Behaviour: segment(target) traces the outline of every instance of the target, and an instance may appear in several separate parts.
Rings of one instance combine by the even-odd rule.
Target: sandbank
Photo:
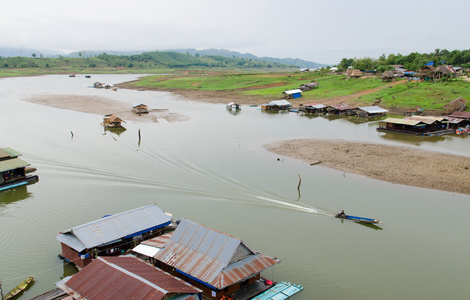
[[[138,115],[132,112],[132,104],[119,101],[99,96],[75,95],[52,95],[42,94],[23,99],[26,101],[42,105],[88,113],[104,115],[109,114],[114,114],[125,121],[146,122],[159,122],[159,119],[163,119],[169,122],[185,121],[189,119],[189,117],[181,114],[171,112],[166,109],[153,109],[149,106],[149,113]]]
[[[337,140],[295,139],[272,143],[264,146],[266,149],[280,155],[302,160],[312,165],[312,168],[320,166],[336,169],[346,173],[352,173],[369,177],[375,179],[393,183],[465,194],[470,194],[470,158],[462,156],[420,150],[411,148],[360,142]]]

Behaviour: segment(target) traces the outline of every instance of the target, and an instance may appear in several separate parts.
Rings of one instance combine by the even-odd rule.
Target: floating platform
[[[301,285],[297,285],[289,283],[283,281],[277,284],[266,291],[253,298],[250,299],[255,300],[280,300],[287,299],[291,297],[304,289]]]
[[[28,183],[37,181],[38,180],[38,176],[36,175],[32,175],[34,176],[27,176],[27,177],[16,180],[0,185],[0,191],[16,187],[28,184]]]

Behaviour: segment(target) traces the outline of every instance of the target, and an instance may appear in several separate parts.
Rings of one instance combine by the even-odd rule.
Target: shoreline
[[[299,139],[280,141],[264,146],[267,150],[275,153],[314,164],[318,162],[322,166],[379,180],[400,184],[425,188],[465,194],[470,195],[470,158],[466,157],[415,149],[407,147],[385,145],[360,142],[335,140]],[[62,95],[41,95],[23,99],[29,102],[58,108],[103,115],[112,113],[125,120],[140,122],[151,122],[158,123],[160,119],[164,119],[168,122],[175,122],[189,120],[188,116],[170,112],[166,110],[150,109],[148,113],[140,116],[131,112],[131,105],[127,103],[114,101],[106,97],[94,96]],[[190,101],[202,101],[210,103],[222,103],[221,98],[217,99],[204,97],[205,93],[200,94],[201,98],[193,98],[191,90],[185,97]],[[250,102],[249,98],[244,100]]]
[[[310,163],[314,167],[318,165],[334,169],[344,172],[365,176],[374,179],[404,185],[464,194],[470,195],[470,158],[462,156],[448,154],[415,149],[407,147],[338,140],[295,139],[275,142],[264,146],[268,150],[274,153]]]

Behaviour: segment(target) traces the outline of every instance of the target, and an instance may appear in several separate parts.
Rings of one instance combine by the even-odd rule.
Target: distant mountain
[[[304,60],[296,58],[284,58],[262,57],[258,57],[252,54],[248,53],[242,53],[234,51],[223,49],[207,49],[199,50],[192,48],[187,48],[185,49],[171,49],[165,50],[174,52],[185,53],[193,55],[199,54],[205,56],[211,55],[215,55],[227,57],[234,57],[265,61],[270,62],[278,63],[286,65],[291,65],[296,66],[300,68],[318,68],[327,67],[329,64],[322,64],[314,62]]]
[[[160,52],[174,52],[193,55],[191,56],[220,56],[230,58],[241,58],[280,64],[299,67],[300,68],[319,68],[326,67],[329,65],[304,60],[296,58],[285,58],[263,57],[259,57],[249,53],[242,53],[225,49],[208,49],[198,50],[194,48],[186,48],[184,49],[173,49],[163,50]],[[50,50],[44,50],[24,48],[12,48],[0,47],[0,57],[15,57],[19,56],[24,57],[32,57],[34,53],[37,57],[52,58],[61,56],[68,57],[94,57],[104,53],[111,55],[125,55],[123,56],[138,55],[148,52],[144,50],[124,51],[106,50],[108,51],[96,50],[88,50],[76,51],[69,53],[65,53],[60,51]]]
[[[19,48],[0,47],[0,57],[32,57],[34,53],[37,57],[51,58],[54,57],[62,56],[66,56],[67,54],[63,52],[54,50],[44,49]]]

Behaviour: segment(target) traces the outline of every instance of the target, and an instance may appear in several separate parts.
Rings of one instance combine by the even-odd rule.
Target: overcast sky
[[[0,47],[20,47],[38,49],[51,49],[67,52],[87,50],[162,50],[174,48],[225,49],[262,56],[299,58],[320,63],[336,64],[343,58],[378,57],[382,54],[400,53],[405,55],[412,52],[429,53],[436,49],[459,50],[470,49],[469,16],[470,0],[387,0],[195,0],[114,0],[78,0],[74,1],[54,0],[2,0],[0,23]]]

